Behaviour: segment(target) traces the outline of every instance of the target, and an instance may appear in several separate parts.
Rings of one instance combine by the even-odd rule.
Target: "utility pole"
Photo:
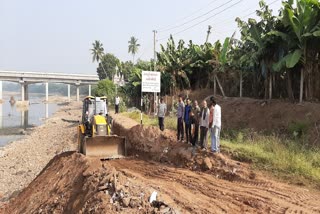
[[[208,43],[210,33],[211,33],[212,26],[210,25],[208,25],[208,29],[207,33],[206,42],[204,43]],[[216,94],[216,76],[217,75],[213,74],[214,88],[214,97]]]
[[[209,38],[209,36],[211,32],[212,26],[210,25],[208,25],[208,29],[207,33],[206,42],[204,43],[207,43]]]
[[[154,44],[154,69],[152,70],[156,71],[156,35],[157,31],[155,30],[153,30],[154,37],[153,38],[154,42],[153,40]],[[157,102],[156,97],[157,97],[157,93],[155,91],[154,93],[154,114],[156,115]]]
[[[153,41],[154,39],[153,43],[154,41],[154,72],[156,69],[156,35],[157,31],[155,30],[153,30],[154,36]]]

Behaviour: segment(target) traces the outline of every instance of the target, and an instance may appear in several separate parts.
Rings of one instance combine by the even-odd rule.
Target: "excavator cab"
[[[94,157],[98,157],[102,159],[107,159],[122,158],[126,156],[126,141],[125,137],[115,136],[117,135],[111,135],[111,128],[112,120],[108,113],[108,101],[106,97],[99,97],[87,96],[83,101],[82,120],[78,128],[78,146],[79,152],[87,156]]]

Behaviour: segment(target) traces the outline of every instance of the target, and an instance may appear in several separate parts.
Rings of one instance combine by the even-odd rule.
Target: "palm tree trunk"
[[[225,94],[221,84],[220,83],[220,82],[216,74],[215,75],[215,79],[218,84],[218,85],[223,96],[224,98],[225,96]]]
[[[242,77],[243,79],[242,73],[242,69],[240,72],[240,99],[242,96],[242,90],[243,82]]]
[[[214,73],[214,80],[213,78],[214,82],[214,96],[216,96],[216,75]]]
[[[287,70],[287,89],[288,97],[290,100],[294,100],[294,96],[292,86],[292,82],[291,71],[289,70]]]
[[[101,67],[102,67],[106,77],[105,79],[108,78],[107,73],[104,68],[102,61],[101,63]]]
[[[269,72],[269,100],[273,99],[272,98],[272,74],[273,73]]]
[[[318,63],[315,65],[314,72],[315,70],[314,75],[315,73],[314,77],[315,77],[314,81],[315,81],[313,89],[314,94],[315,98],[318,98],[316,99],[320,100],[320,89],[319,91],[320,85],[320,63]]]
[[[304,68],[301,69],[300,85],[300,93],[299,102],[302,103],[303,99],[303,89],[304,83],[303,85],[304,81]]]

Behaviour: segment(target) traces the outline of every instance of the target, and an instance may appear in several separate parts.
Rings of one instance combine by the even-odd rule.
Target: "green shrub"
[[[297,121],[295,122],[291,122],[293,123],[289,124],[288,129],[291,135],[295,138],[300,138],[306,135],[309,128],[309,124],[307,122],[301,121]]]
[[[105,79],[104,80],[100,80],[97,85],[93,88],[93,92],[94,96],[100,96],[98,97],[105,96],[108,98],[109,102],[112,101],[115,96],[115,92],[116,90],[115,85],[111,80]]]
[[[119,111],[122,112],[126,112],[127,111],[127,107],[125,102],[120,102],[119,107]]]

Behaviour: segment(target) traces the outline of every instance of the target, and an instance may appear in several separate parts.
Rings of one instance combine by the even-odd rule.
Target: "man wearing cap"
[[[221,108],[216,102],[213,96],[210,99],[212,107],[213,107],[213,114],[211,119],[212,123],[209,124],[211,139],[211,151],[214,152],[220,152],[220,139],[221,121]]]

